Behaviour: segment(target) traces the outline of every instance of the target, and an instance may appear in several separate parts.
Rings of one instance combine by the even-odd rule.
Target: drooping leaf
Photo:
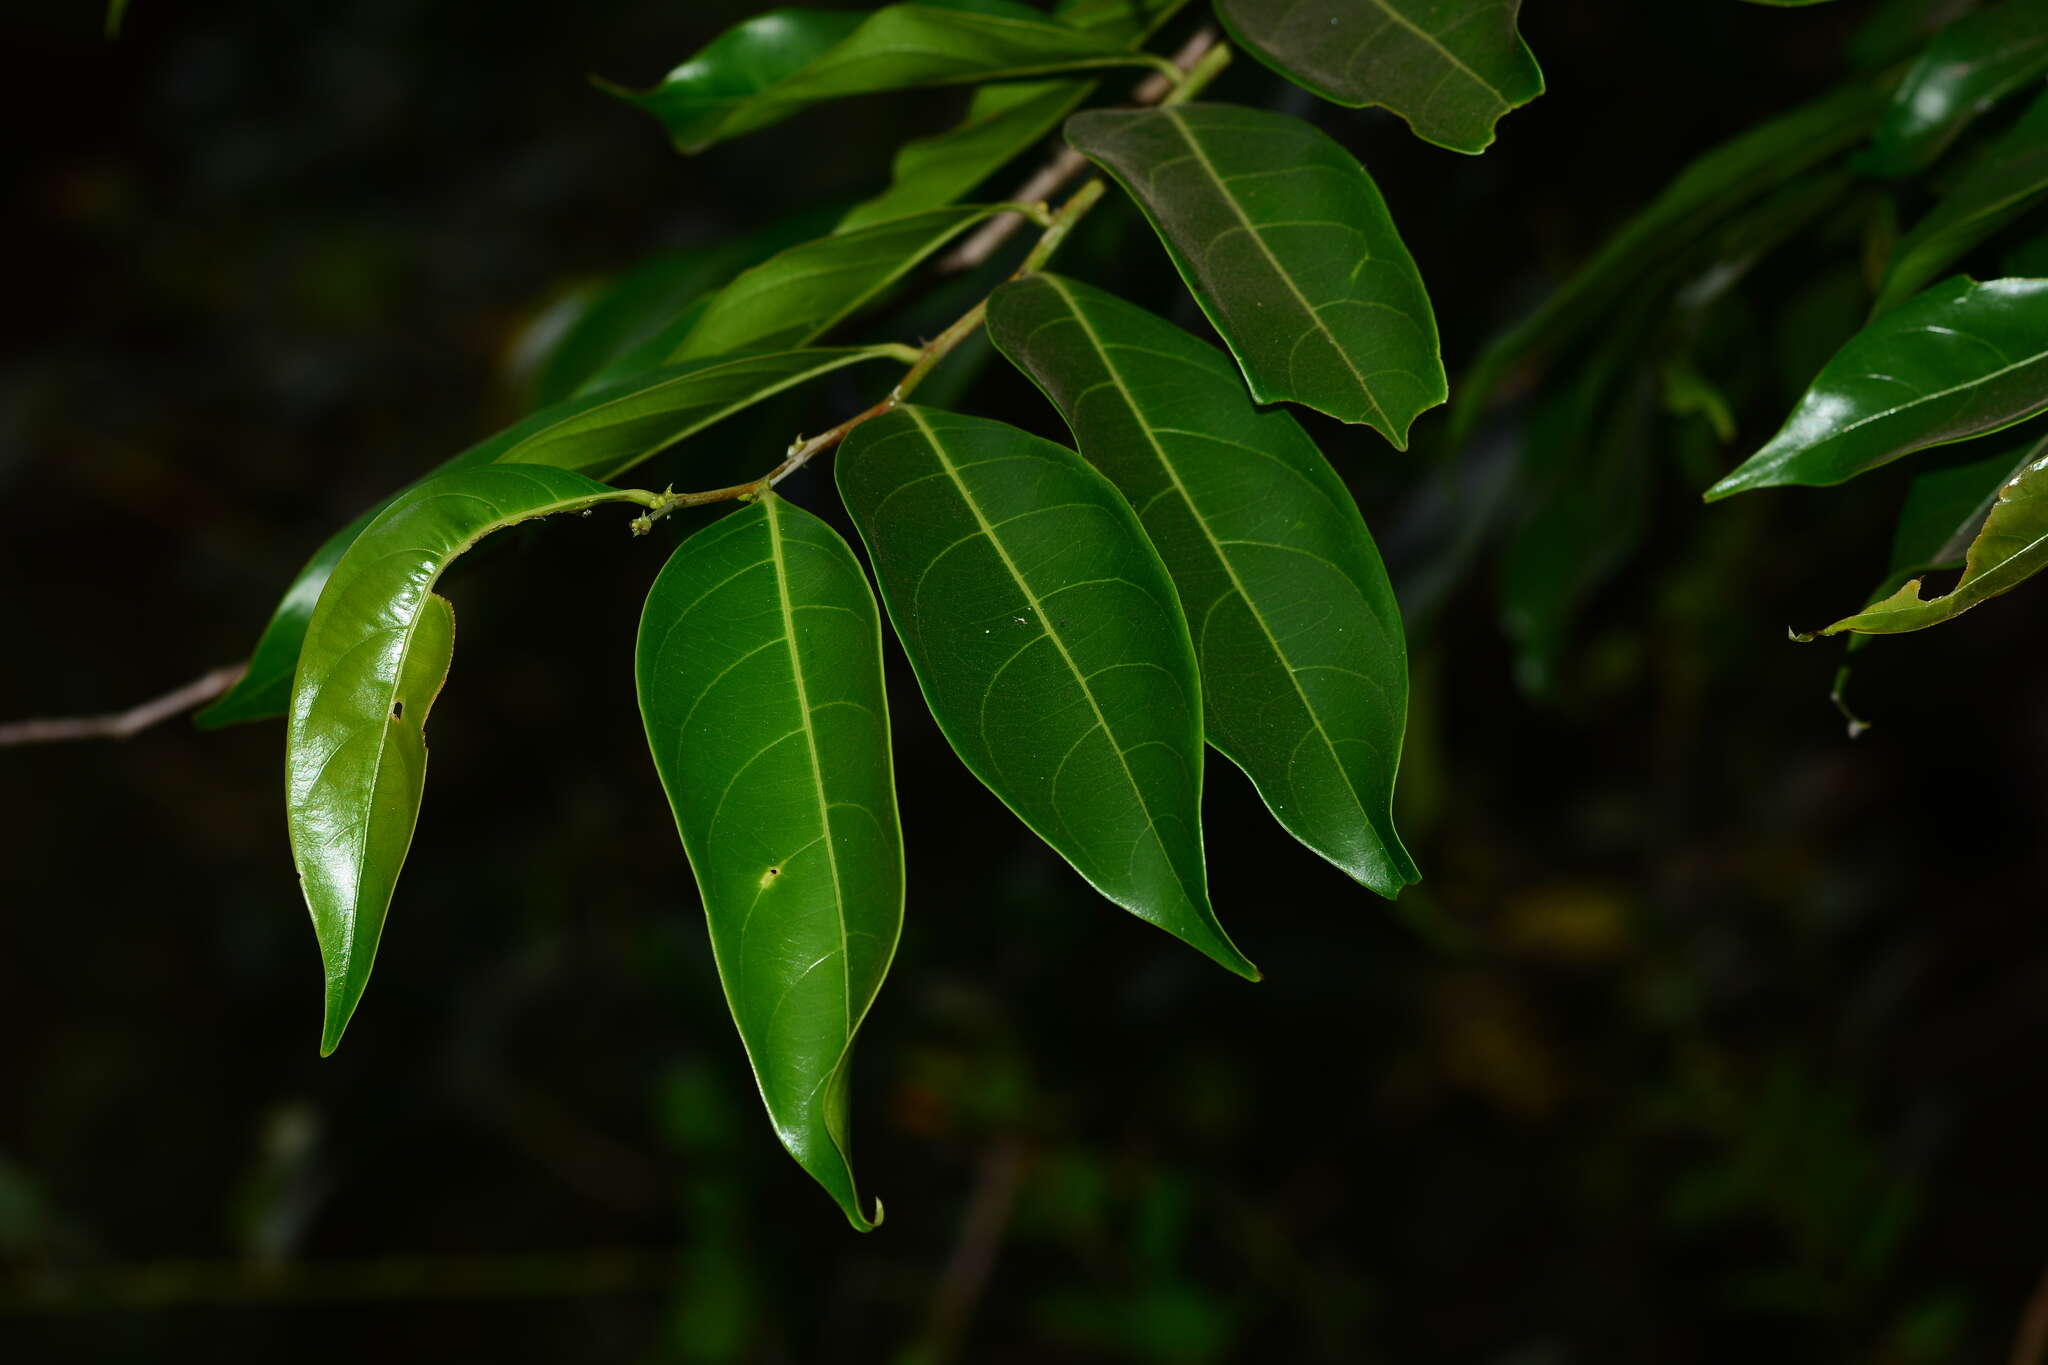
[[[941,133],[906,144],[895,157],[890,188],[850,210],[837,230],[843,232],[949,204],[975,189],[1003,166],[1049,134],[1093,89],[1090,82],[1059,81],[994,84],[978,90],[962,123]]]
[[[989,331],[999,348],[1049,395],[1076,434],[1082,452],[1132,503],[1173,578],[1193,634],[1200,669],[1208,741],[1247,772],[1282,826],[1355,879],[1389,899],[1420,878],[1393,828],[1391,802],[1406,721],[1408,661],[1398,607],[1374,542],[1344,485],[1300,426],[1284,411],[1253,408],[1227,357],[1150,313],[1084,285],[1041,273],[1004,287],[989,300]]]
[[[1497,384],[1513,366],[1553,356],[1581,339],[1639,286],[1641,280],[1748,205],[1853,145],[1872,125],[1889,92],[1881,83],[1863,80],[1741,134],[1696,159],[1529,317],[1498,335],[1482,352],[1461,385],[1451,419],[1452,444],[1462,445],[1490,401]]]
[[[903,924],[904,872],[881,663],[879,615],[865,576],[843,539],[818,519],[771,494],[684,540],[658,577],[645,603],[636,655],[639,702],[652,753],[700,891],[721,981],[772,1122],[784,1145],[863,1231],[881,1219],[864,1213],[851,1165],[847,1117],[848,1067],[855,1038],[889,968]]]
[[[1311,125],[1286,115],[1228,105],[1188,104],[1141,111],[1090,111],[1068,120],[1069,143],[1107,169],[1140,204],[1169,250],[1176,266],[1239,362],[1254,396],[1263,403],[1289,398],[1348,422],[1369,424],[1403,449],[1412,419],[1447,396],[1436,327],[1425,287],[1372,179],[1349,153]]]
[[[1910,481],[1894,533],[1889,569],[1892,576],[1874,598],[1888,596],[1907,579],[1932,571],[1962,567],[1969,547],[1983,525],[2002,488],[2032,460],[2037,442],[2029,439],[2016,449],[2005,447],[1964,460],[1936,466],[1916,473]],[[1975,451],[1977,442],[1961,448],[1966,452]]]
[[[1873,136],[1872,145],[1858,164],[1875,175],[1906,175],[1930,165],[1976,117],[2048,72],[2048,0],[2004,0],[2000,3],[1961,18],[1940,32],[1901,82]]]
[[[901,89],[1140,64],[1146,62],[1116,37],[1072,26],[1012,0],[923,0],[887,6],[870,14],[792,8],[771,11],[734,26],[645,92],[606,87],[659,118],[680,150],[690,153],[781,121],[822,100]]]
[[[1352,107],[1377,105],[1398,114],[1424,140],[1460,152],[1477,155],[1492,143],[1499,118],[1544,93],[1543,73],[1515,27],[1522,0],[1216,0],[1216,11],[1228,30],[1260,61],[1323,98]]]
[[[1208,900],[1200,820],[1202,777],[1201,692],[1192,645],[1173,585],[1129,506],[1110,483],[1073,452],[1002,424],[924,408],[904,407],[856,427],[837,457],[837,483],[870,554],[890,618],[942,733],[978,779],[1109,899],[1248,978],[1258,974],[1224,933]]]
[[[1895,246],[1874,309],[1880,313],[1898,305],[1950,267],[1959,257],[2048,195],[2048,95],[2042,95],[2021,117]]]
[[[402,495],[441,473],[490,463],[551,464],[606,480],[748,405],[829,371],[868,360],[906,358],[899,347],[880,346],[776,352],[734,359],[719,357],[672,366],[541,410],[459,454],[357,518],[322,545],[293,580],[254,648],[247,672],[234,688],[195,718],[207,729],[263,719],[284,713],[307,624],[334,567],[368,524]]]
[[[419,814],[425,761],[422,723],[447,671],[453,636],[453,611],[432,589],[450,562],[488,533],[519,521],[631,499],[631,495],[573,473],[539,466],[482,466],[447,472],[402,494],[369,525],[336,565],[307,627],[292,691],[287,733],[287,812],[294,857],[321,949],[326,979],[322,1054],[333,1051],[366,986],[393,891]]]
[[[801,345],[820,336],[877,299],[921,262],[966,228],[1010,206],[943,207],[846,231],[791,248],[746,272],[720,291],[671,357],[673,361]]]
[[[1769,485],[1834,485],[1914,451],[1996,431],[2048,407],[2048,279],[2007,279],[1978,283],[1958,275],[1866,325],[1824,366],[1781,430],[1767,444],[1707,492],[1708,501]]]
[[[1841,633],[1890,634],[1910,632],[1937,625],[2015,587],[2048,566],[2048,438],[2032,446],[2027,457],[2002,486],[1980,529],[1967,548],[1962,576],[1948,593],[1930,600],[1921,599],[1922,578],[1913,577],[1892,594],[1856,614],[1825,627],[1819,634],[1830,635]]]

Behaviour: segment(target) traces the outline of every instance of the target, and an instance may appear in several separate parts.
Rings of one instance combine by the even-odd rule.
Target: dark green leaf
[[[672,356],[674,361],[801,345],[818,337],[871,303],[959,232],[1008,206],[944,207],[851,230],[790,248],[741,275],[719,293]]]
[[[1953,589],[1938,598],[1921,600],[1921,578],[1912,578],[1891,595],[1818,633],[1894,634],[1919,630],[1941,623],[2011,589],[2048,566],[2048,439],[2035,444],[2001,488],[1980,530],[1967,547],[1963,574]]]
[[[854,1040],[889,968],[903,925],[904,873],[881,664],[879,616],[865,576],[843,539],[819,520],[772,494],[684,540],[654,583],[641,619],[636,659],[639,701],[653,756],[696,878],[721,980],[773,1125],[786,1148],[834,1197],[857,1229],[873,1227],[857,1193],[848,1140],[848,1067]]]
[[[1342,482],[1291,416],[1251,406],[1227,357],[1155,316],[1092,288],[1044,274],[999,289],[989,303],[989,330],[995,342],[1059,406],[1087,458],[1127,497],[1166,564],[1192,629],[1201,672],[1207,739],[1248,773],[1283,827],[1359,881],[1389,899],[1420,878],[1392,826],[1391,801],[1406,722],[1408,660],[1398,607],[1373,540]]]
[[[1149,35],[1186,4],[1188,0],[1060,0],[1053,12],[1061,23],[1128,44]]]
[[[902,348],[878,346],[781,352],[733,359],[719,357],[666,368],[541,410],[450,459],[427,476],[494,462],[555,465],[607,479],[748,405],[839,367],[875,359],[907,360]],[[324,543],[293,580],[254,649],[248,671],[236,686],[196,718],[208,728],[269,718],[285,711],[306,625],[334,566],[371,521],[423,478],[365,513]]]
[[[1945,281],[1866,326],[1826,364],[1777,436],[1706,493],[1709,501],[1756,488],[1789,484],[1832,485],[1917,450],[1992,432],[2048,408],[2048,279],[2009,279],[1978,283],[1961,276]]]
[[[912,87],[1042,75],[1147,62],[1112,35],[1079,29],[1011,0],[924,0],[920,3],[890,5],[868,15],[796,8],[770,11],[731,28],[648,91],[612,90],[661,119],[680,151],[693,152],[781,121],[822,100]]]
[[[1234,353],[1258,401],[1295,400],[1348,422],[1368,423],[1402,449],[1414,417],[1446,398],[1436,326],[1424,285],[1371,178],[1349,153],[1311,125],[1286,115],[1225,105],[1189,104],[1144,111],[1092,111],[1075,116],[1066,126],[1071,145],[1109,170],[1143,207],[1198,301]]]
[[[321,949],[327,979],[322,1054],[335,1048],[367,982],[395,884],[417,820],[425,767],[424,720],[447,669],[453,640],[453,610],[431,590],[450,562],[489,532],[531,518],[631,499],[630,495],[576,474],[539,466],[486,466],[450,471],[404,493],[368,526],[335,568],[306,629],[291,698],[287,738],[287,811],[294,856]]]
[[[890,188],[851,210],[838,227],[843,232],[949,204],[975,189],[1005,164],[1049,134],[1094,88],[1090,82],[1058,81],[990,85],[978,90],[962,123],[945,132],[906,144],[895,157]]]
[[[1535,312],[1488,344],[1462,385],[1451,421],[1453,444],[1462,444],[1490,400],[1495,386],[1512,366],[1550,356],[1580,341],[1638,288],[1643,277],[1664,267],[1674,256],[1751,203],[1853,145],[1870,128],[1887,95],[1884,85],[1866,81],[1843,89],[1753,129],[1696,159]]]
[[[1909,484],[1894,535],[1889,569],[1892,576],[1876,597],[1887,596],[1907,579],[1930,571],[1959,568],[2004,485],[2033,459],[2036,442],[2029,440],[2017,449],[2005,448],[1969,460],[1942,465],[1916,473]],[[1974,452],[1976,442],[1962,448]]]
[[[1992,146],[1914,227],[1896,244],[1874,310],[1880,313],[1898,305],[1950,267],[1958,258],[2048,194],[2048,94],[2038,98],[2008,133]]]
[[[1196,947],[1230,970],[1256,980],[1257,972],[1225,935],[1208,901],[1200,822],[1202,775],[1201,693],[1192,646],[1172,583],[1132,511],[1112,485],[1073,452],[1002,424],[906,406],[855,428],[838,457],[838,486],[870,553],[888,612],[936,721],[969,770],[1109,899]]]
[[[1456,151],[1477,155],[1492,143],[1499,118],[1544,93],[1543,73],[1515,27],[1521,0],[1216,0],[1216,11],[1228,29],[1250,52],[1282,75],[1329,100],[1352,107],[1376,105],[1397,113],[1423,139]]]
[[[1937,36],[1903,80],[1875,132],[1871,148],[1859,164],[1876,175],[1907,175],[1930,164],[1971,121],[2000,101],[2035,81],[2048,69],[2048,0],[2008,0],[1955,21]]]
[[[1863,71],[1881,71],[1912,56],[1931,35],[1977,7],[1977,0],[1874,0],[1865,18],[1849,39],[1847,50],[1854,68]]]

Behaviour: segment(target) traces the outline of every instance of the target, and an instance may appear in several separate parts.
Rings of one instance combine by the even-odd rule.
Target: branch
[[[2048,1274],[2045,1274],[2024,1308],[2010,1359],[2010,1365],[2048,1365]]]
[[[247,669],[246,661],[218,667],[170,692],[124,711],[100,716],[29,719],[0,725],[0,747],[92,739],[124,740],[167,719],[207,703],[230,689]]]

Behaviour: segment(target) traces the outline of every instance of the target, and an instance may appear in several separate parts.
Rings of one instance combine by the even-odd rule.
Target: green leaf
[[[1111,901],[1182,939],[1234,972],[1256,980],[1258,972],[1229,941],[1208,901],[1200,821],[1202,778],[1201,690],[1188,630],[1170,579],[1129,506],[1110,483],[1073,452],[1002,424],[929,409],[904,407],[855,427],[837,458],[837,485],[867,547],[892,622],[941,731],[977,778]]]
[[[1958,275],[1868,324],[1829,360],[1773,440],[1706,492],[1709,501],[1757,488],[1784,485],[1833,485],[1915,451],[1996,431],[2048,408],[2048,279],[2007,279],[1980,283]]]
[[[1066,126],[1070,144],[1106,168],[1142,206],[1199,303],[1233,352],[1259,402],[1291,399],[1348,422],[1369,424],[1402,449],[1413,417],[1445,400],[1446,390],[1435,322],[1424,285],[1372,179],[1348,152],[1312,126],[1290,116],[1228,105],[1190,104],[1142,111],[1092,111],[1075,116]]]
[[[771,494],[684,540],[655,581],[641,619],[636,657],[639,702],[655,763],[696,878],[721,980],[773,1125],[788,1152],[835,1198],[856,1229],[867,1230],[882,1219],[879,1200],[871,1221],[862,1209],[849,1156],[847,1096],[851,1046],[893,960],[904,916],[904,864],[893,777],[878,613],[865,576],[846,543],[823,522]]]
[[[607,479],[747,406],[827,372],[873,359],[908,360],[903,347],[876,346],[789,351],[733,359],[721,357],[666,368],[541,410],[459,454],[354,520],[320,547],[294,579],[254,648],[249,668],[237,685],[195,718],[201,727],[214,728],[281,715],[288,705],[292,678],[309,619],[336,564],[369,523],[401,496],[441,473],[490,463],[549,464]]]
[[[1898,305],[1950,267],[1958,258],[2048,194],[2048,94],[2037,98],[2018,122],[1996,142],[1897,244],[1884,276],[1873,311],[1880,313]]]
[[[1537,310],[1488,344],[1463,382],[1451,420],[1452,444],[1463,445],[1505,374],[1516,365],[1547,358],[1580,341],[1638,289],[1643,278],[1665,267],[1673,257],[1748,205],[1853,145],[1872,125],[1887,96],[1887,87],[1868,80],[1842,89],[1738,136],[1696,159]]]
[[[1853,66],[1862,72],[1885,69],[1914,55],[1931,35],[1977,7],[1977,0],[1875,0],[1866,16],[1847,42],[1847,51]]]
[[[800,345],[820,336],[876,300],[926,258],[966,228],[1014,205],[943,207],[847,231],[793,247],[744,273],[719,293],[670,359],[675,361]]]
[[[962,123],[944,132],[906,144],[894,158],[892,183],[886,191],[849,211],[837,230],[843,232],[945,205],[972,191],[1008,162],[1048,135],[1095,88],[1090,82],[1058,81],[990,85],[978,90]]]
[[[2035,444],[2019,467],[2003,485],[1980,530],[1967,548],[1963,574],[1951,592],[1930,600],[1921,599],[1921,578],[1912,578],[1890,596],[1818,632],[1826,636],[1840,633],[1891,634],[1915,631],[1945,622],[1990,598],[2005,593],[2048,566],[2048,438]]]
[[[1155,31],[1185,5],[1186,0],[1061,0],[1054,8],[1055,18],[1065,25],[1111,38],[1127,44],[1147,36]]]
[[[1478,155],[1492,143],[1499,118],[1544,93],[1543,73],[1515,27],[1522,0],[1216,0],[1216,11],[1230,33],[1258,59],[1292,81],[1329,100],[1352,107],[1375,105],[1394,111],[1423,139],[1451,150]]]
[[[448,667],[453,637],[453,609],[431,589],[451,561],[490,532],[527,519],[637,498],[576,474],[537,466],[453,470],[413,488],[385,509],[340,559],[308,624],[292,692],[287,735],[287,811],[294,857],[322,952],[327,979],[322,1054],[333,1052],[367,983],[388,907],[418,817],[425,767],[424,720]]]
[[[660,119],[678,148],[688,154],[779,122],[822,100],[914,87],[1055,74],[1059,72],[1153,63],[1112,36],[1070,26],[1012,0],[926,0],[890,5],[868,15],[796,8],[771,11],[735,26],[671,72],[659,85],[642,92],[606,87]]]
[[[1892,577],[1874,597],[1887,596],[1907,579],[1929,571],[1958,568],[1964,564],[1969,546],[1983,525],[2003,486],[2033,459],[2036,442],[2030,439],[2017,449],[2002,448],[1989,454],[1916,472],[1909,484],[1894,534],[1889,569]],[[1976,450],[1974,443],[1962,450]]]
[[[2048,67],[2048,0],[2009,0],[1950,24],[1929,45],[1898,88],[1873,137],[1872,145],[1858,165],[1873,174],[1895,176],[1910,174],[1932,163],[1970,122],[2003,99],[2037,80]]]
[[[1247,772],[1282,826],[1355,879],[1389,899],[1420,877],[1394,829],[1390,805],[1407,718],[1407,660],[1398,606],[1370,532],[1340,479],[1293,418],[1281,410],[1257,411],[1246,397],[1228,358],[1169,323],[1098,290],[1050,275],[1036,275],[998,290],[989,303],[988,328],[998,347],[1048,394],[1074,431],[1082,452],[1131,501],[1173,579],[1194,636],[1209,742]]]

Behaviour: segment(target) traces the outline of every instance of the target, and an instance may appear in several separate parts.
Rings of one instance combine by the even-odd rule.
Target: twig
[[[121,712],[97,716],[29,719],[0,725],[0,747],[100,738],[123,740],[179,714],[202,705],[224,693],[240,679],[248,667],[245,661],[217,668],[161,696]]]
[[[1006,213],[986,223],[958,247],[940,259],[936,268],[941,273],[960,273],[982,264],[1025,223],[1024,216]],[[1087,159],[1069,147],[1065,147],[1006,198],[1009,202],[1037,203],[1049,200],[1059,189],[1088,166]],[[1191,70],[1220,40],[1214,27],[1202,27],[1170,60],[1182,72]],[[1133,89],[1128,103],[1141,106],[1161,102],[1176,86],[1164,74],[1156,71]]]
[[[920,1349],[912,1354],[918,1365],[942,1365],[953,1358],[986,1286],[1008,1229],[1025,1163],[1025,1145],[1013,1136],[997,1140],[983,1155],[967,1207],[963,1212],[956,1242],[935,1289],[928,1323]]]
[[[2018,1331],[2010,1359],[2010,1365],[2048,1365],[2048,1273],[2043,1278],[2031,1296],[2023,1310]]]

